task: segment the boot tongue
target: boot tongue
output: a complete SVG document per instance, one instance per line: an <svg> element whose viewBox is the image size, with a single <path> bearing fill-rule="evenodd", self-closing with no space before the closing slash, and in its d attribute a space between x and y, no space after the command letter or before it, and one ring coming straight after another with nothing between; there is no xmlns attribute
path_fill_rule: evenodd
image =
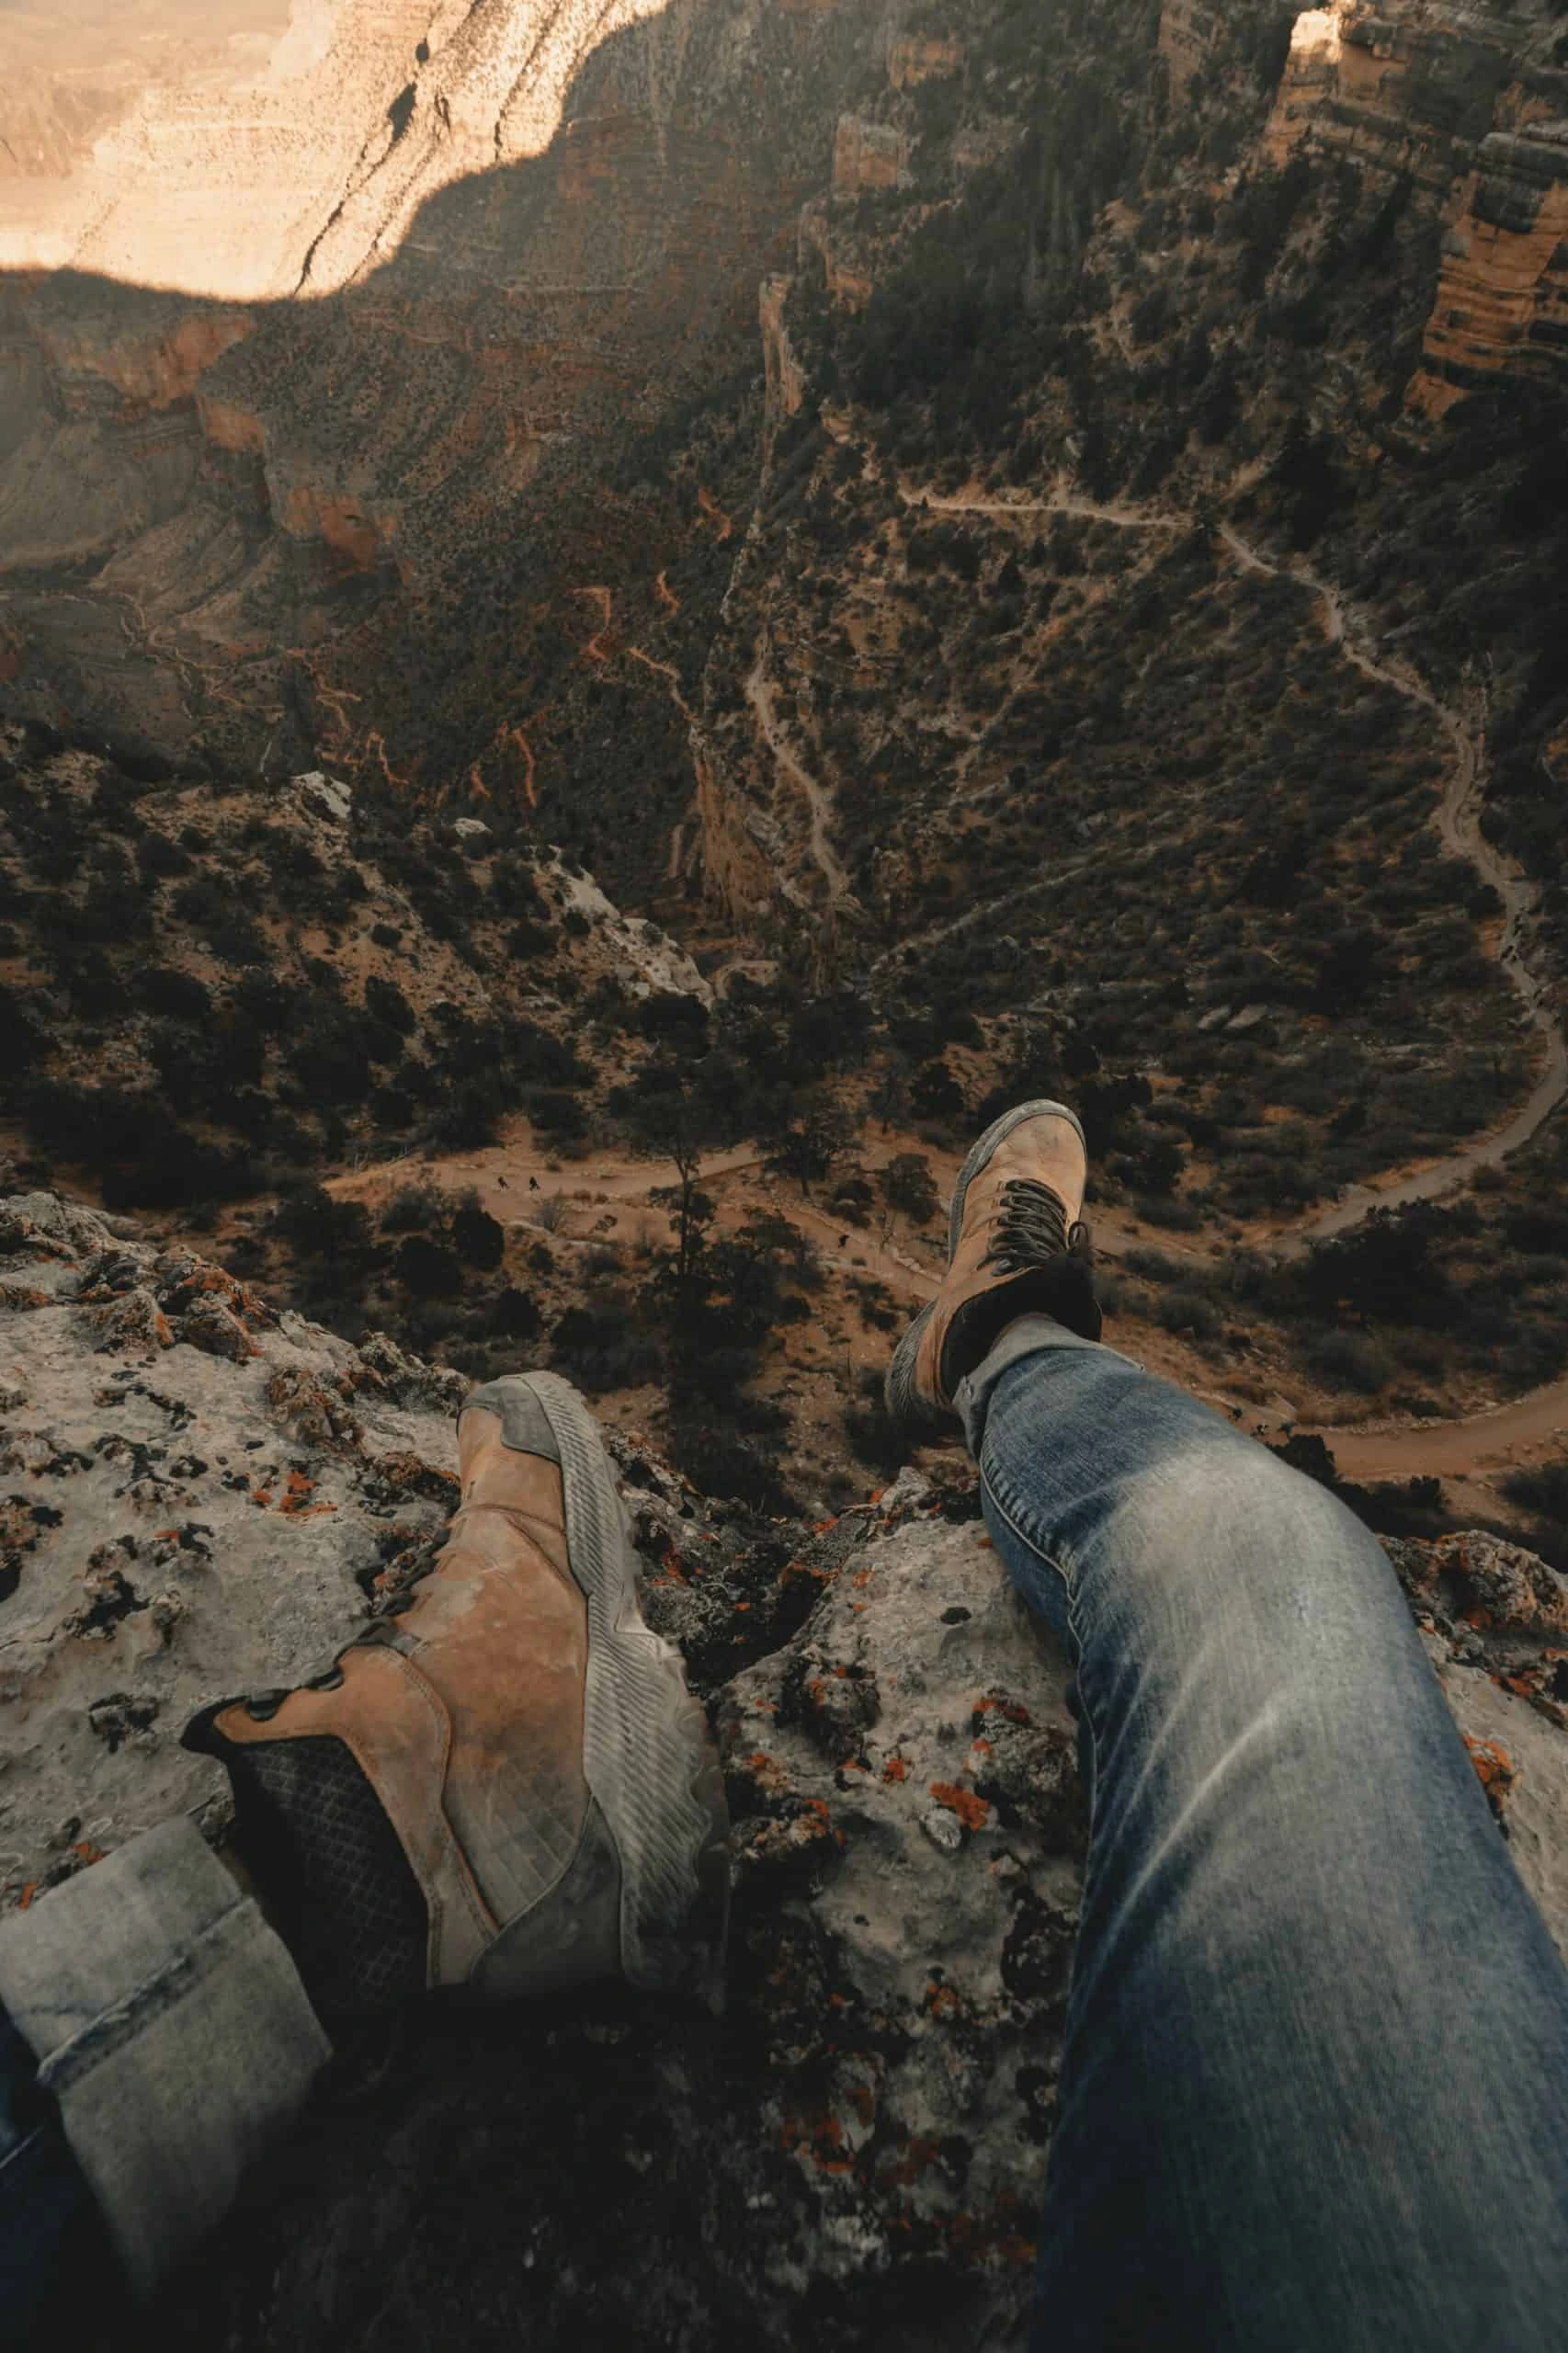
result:
<svg viewBox="0 0 1568 2353"><path fill-rule="evenodd" d="M1065 1251L1068 1244L1068 1218L1065 1201L1051 1188L1037 1179L1013 1178L1004 1184L994 1218L992 1240L983 1263L1006 1274L1041 1267Z"/></svg>

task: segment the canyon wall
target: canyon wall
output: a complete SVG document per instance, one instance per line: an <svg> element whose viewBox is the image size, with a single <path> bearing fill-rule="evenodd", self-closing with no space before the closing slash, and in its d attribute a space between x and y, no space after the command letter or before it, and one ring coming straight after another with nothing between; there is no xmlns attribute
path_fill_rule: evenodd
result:
<svg viewBox="0 0 1568 2353"><path fill-rule="evenodd" d="M1475 165L1465 176L1444 238L1441 277L1411 403L1431 416L1440 415L1466 392L1503 374L1556 375L1568 354L1568 121L1554 121L1523 133L1495 132L1482 141Z"/></svg>
<svg viewBox="0 0 1568 2353"><path fill-rule="evenodd" d="M1344 156L1364 168L1409 184L1444 220L1442 260L1419 369L1408 392L1413 411L1435 419L1470 391L1501 376L1549 376L1562 367L1568 291L1568 54L1554 17L1428 5L1430 0L1387 0L1375 9L1349 0L1299 14L1264 142L1269 159L1279 165L1298 153ZM1167 8L1162 45L1187 73L1203 47L1190 6Z"/></svg>
<svg viewBox="0 0 1568 2353"><path fill-rule="evenodd" d="M0 289L0 556L7 706L235 765L317 759L444 792L483 767L483 749L562 704L559 677L528 652L528 626L552 596L574 620L585 582L619 600L616 567L637 569L643 527L592 485L635 436L757 362L757 287L770 416L811 405L811 365L790 335L780 274L815 275L842 314L864 314L913 227L1034 141L1055 88L1093 92L1113 45L1137 59L1109 114L1185 129L1219 119L1233 136L1210 179L1220 200L1266 165L1350 163L1444 233L1408 415L1431 419L1479 383L1557 371L1568 313L1568 87L1553 19L1392 1L1376 12L1346 0L1302 12L1169 0L1158 21L1162 82L1146 17L1050 18L1047 78L1027 91L1000 11L975 0L913 26L885 0L774 8L755 0L621 0L591 19L581 0L255 0L236 41L215 45L189 0L142 0L93 33L107 58L151 57L143 88L117 65L96 114L60 54L28 53L29 122L46 96L68 131L27 133L8 165ZM1021 301L1039 315L1042 268L1082 249L1127 164L1090 164L1098 121L1089 97L1038 173L1055 188ZM605 688L689 699L702 665L636 642ZM19 79L0 118L24 130Z"/></svg>
<svg viewBox="0 0 1568 2353"><path fill-rule="evenodd" d="M212 745L243 763L259 756L285 704L289 650L302 648L367 741L381 732L390 611L406 596L456 608L473 563L548 539L554 485L580 481L631 431L753 352L757 281L789 254L801 201L828 177L844 92L885 42L882 0L779 12L745 0L615 0L607 11L575 0L301 0L282 34L257 0L254 33L224 63L191 34L92 144L66 150L37 204L7 207L0 283L0 565L16 655L11 703L62 722ZM393 750L400 771L430 767L429 745ZM375 608L384 615L373 644L358 639Z"/></svg>

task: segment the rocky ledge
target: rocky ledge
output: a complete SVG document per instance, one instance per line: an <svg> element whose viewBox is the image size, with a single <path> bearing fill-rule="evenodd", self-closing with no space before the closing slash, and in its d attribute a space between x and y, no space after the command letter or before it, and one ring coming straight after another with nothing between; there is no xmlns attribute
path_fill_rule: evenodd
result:
<svg viewBox="0 0 1568 2353"><path fill-rule="evenodd" d="M653 1620L682 1647L721 1734L734 1819L735 1904L730 2010L718 2023L608 1992L517 2015L439 2016L354 2067L351 2088L329 2094L222 2235L165 2293L155 2323L165 2344L238 2348L615 2342L632 2347L870 2347L1021 2344L1087 1824L1060 1654L1014 1598L982 1529L971 1484L935 1485L912 1469L876 1499L815 1529L762 1520L698 1496L644 1448L615 1441ZM0 1660L4 1675L0 1834L6 1904L24 1903L176 1805L222 1830L222 1787L177 1745L186 1716L222 1693L293 1680L425 1567L454 1495L452 1411L464 1384L374 1337L354 1349L187 1253L172 1253L53 1194L0 1199ZM1568 1585L1529 1553L1478 1534L1391 1552L1498 1820L1562 1943L1568 1931Z"/></svg>

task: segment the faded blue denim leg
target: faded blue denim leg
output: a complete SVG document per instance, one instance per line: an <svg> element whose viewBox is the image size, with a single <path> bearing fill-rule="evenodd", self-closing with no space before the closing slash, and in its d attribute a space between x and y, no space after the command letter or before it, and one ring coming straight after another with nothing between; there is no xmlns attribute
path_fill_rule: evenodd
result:
<svg viewBox="0 0 1568 2353"><path fill-rule="evenodd" d="M223 2214L246 2167L280 2136L301 2108L331 2050L284 1946L186 1817L178 1816L138 1836L0 1925L0 2272L18 2299L51 2296L61 2284L60 2245L86 2261L87 2232L75 2226L85 2188L108 2236L97 2283L121 2295L144 2295Z"/></svg>
<svg viewBox="0 0 1568 2353"><path fill-rule="evenodd" d="M86 2325L96 2311L112 2308L119 2273L100 2219L51 2102L38 2088L36 2061L0 2005L0 2343L21 2346L46 2339L60 2345L63 2331Z"/></svg>
<svg viewBox="0 0 1568 2353"><path fill-rule="evenodd" d="M992 1538L1024 1596L1068 1639L1092 1768L1092 1829L1039 2270L1038 2353L1549 2353L1568 2344L1568 1973L1512 1864L1380 1546L1349 1512L1192 1398L1040 1317L1013 1325L960 1393Z"/></svg>

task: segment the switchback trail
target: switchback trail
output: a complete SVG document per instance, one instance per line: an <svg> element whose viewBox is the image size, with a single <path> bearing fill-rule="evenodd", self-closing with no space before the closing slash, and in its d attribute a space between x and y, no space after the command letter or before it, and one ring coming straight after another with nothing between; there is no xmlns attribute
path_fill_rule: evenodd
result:
<svg viewBox="0 0 1568 2353"><path fill-rule="evenodd" d="M1314 1242L1346 1231L1375 1209L1391 1210L1450 1193L1482 1166L1499 1163L1530 1139L1568 1093L1568 1044L1541 983L1527 962L1526 925L1538 902L1538 890L1488 843L1480 826L1485 741L1482 723L1440 700L1411 669L1380 658L1367 644L1364 625L1339 591L1303 563L1272 559L1227 522L1215 534L1244 571L1291 580L1320 602L1325 641L1363 674L1427 711L1446 733L1452 749L1449 774L1434 814L1443 845L1495 892L1505 913L1495 953L1544 1047L1544 1066L1525 1101L1503 1126L1390 1183L1350 1187L1328 1211L1268 1236L1267 1245L1284 1256L1299 1256ZM1323 1433L1349 1476L1465 1475L1473 1469L1505 1461L1514 1449L1540 1445L1568 1427L1568 1378L1480 1415L1385 1432L1329 1427ZM1194 528L1197 519L1128 502L1098 503L1066 488L1037 500L1000 500L927 492L900 481L897 489L905 505L936 512L974 512L996 517L1061 515L1126 529L1173 533ZM977 919L973 910L959 925Z"/></svg>
<svg viewBox="0 0 1568 2353"><path fill-rule="evenodd" d="M1301 563L1274 561L1227 522L1215 534L1244 571L1291 581L1321 602L1324 639L1365 676L1429 712L1449 738L1452 760L1434 818L1446 849L1469 862L1503 904L1505 921L1495 953L1544 1047L1543 1070L1525 1101L1504 1126L1391 1183L1351 1186L1327 1212L1268 1236L1270 1247L1295 1256L1317 1240L1348 1230L1373 1209L1395 1209L1453 1191L1481 1166L1497 1164L1531 1138L1568 1092L1568 1044L1540 983L1526 962L1525 925L1539 902L1536 886L1509 864L1484 837L1479 824L1484 747L1483 728L1442 701L1408 667L1381 660L1368 648L1358 619L1338 590ZM975 512L999 517L1057 514L1131 529L1174 532L1195 528L1196 517L1172 515L1135 502L1099 503L1065 489L1040 500L1000 500L927 492L900 482L898 493L907 506L937 512Z"/></svg>
<svg viewBox="0 0 1568 2353"><path fill-rule="evenodd" d="M830 840L828 831L832 805L830 794L803 767L790 746L774 708L772 685L766 669L766 652L761 650L745 682L744 692L761 734L778 767L795 785L805 799L810 813L809 837L812 855L826 883L830 903L842 905L852 898L847 878Z"/></svg>
<svg viewBox="0 0 1568 2353"><path fill-rule="evenodd" d="M1449 774L1435 817L1446 850L1468 862L1497 894L1506 918L1495 952L1532 1025L1542 1037L1546 1055L1540 1075L1525 1102L1502 1128L1391 1184L1349 1187L1330 1211L1280 1239L1294 1251L1348 1229L1373 1209L1392 1209L1450 1192L1483 1165L1495 1165L1528 1140L1568 1093L1568 1044L1540 984L1525 962L1524 927L1538 901L1537 888L1499 855L1479 826L1485 748L1483 729L1437 699L1408 668L1381 661L1365 647L1347 604L1334 587L1303 565L1273 565L1227 524L1218 534L1245 569L1292 579L1321 600L1325 639L1366 676L1430 712L1449 736L1453 752Z"/></svg>

